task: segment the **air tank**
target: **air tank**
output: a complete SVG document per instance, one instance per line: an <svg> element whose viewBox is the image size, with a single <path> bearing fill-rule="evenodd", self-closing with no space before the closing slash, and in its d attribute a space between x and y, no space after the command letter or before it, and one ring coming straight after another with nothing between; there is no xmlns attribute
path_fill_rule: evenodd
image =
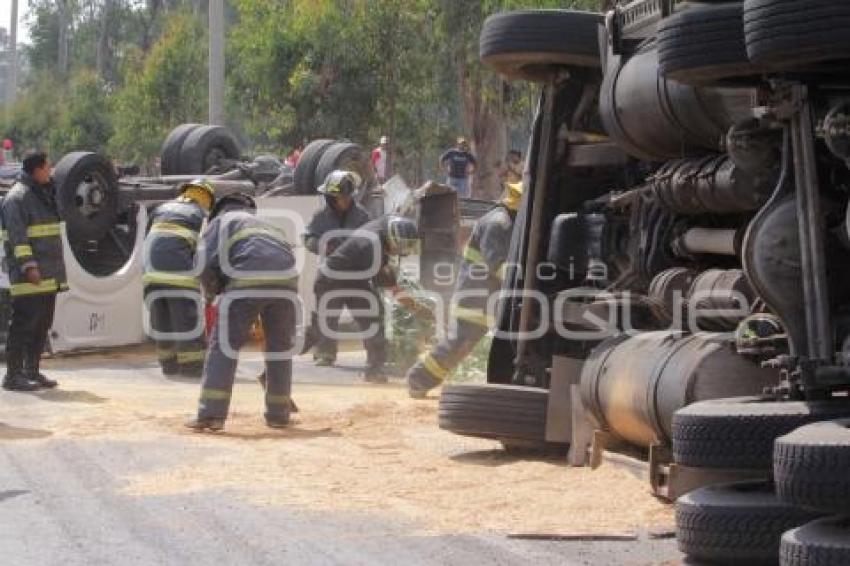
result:
<svg viewBox="0 0 850 566"><path fill-rule="evenodd" d="M704 332L691 334L680 332L660 331L643 333L630 337L625 335L607 340L596 348L584 365L581 378L581 390L584 406L598 426L637 446L643 447L670 442L672 417L676 411L694 402L711 399L759 394L765 387L778 384L779 376L775 370L765 369L734 351L732 339L726 334Z"/></svg>
<svg viewBox="0 0 850 566"><path fill-rule="evenodd" d="M751 117L752 89L697 88L666 79L659 73L657 49L650 43L628 59L611 55L600 93L600 113L603 124L610 137L629 154L640 159L658 162L695 155L703 155L708 151L719 152L726 134L733 125Z"/></svg>

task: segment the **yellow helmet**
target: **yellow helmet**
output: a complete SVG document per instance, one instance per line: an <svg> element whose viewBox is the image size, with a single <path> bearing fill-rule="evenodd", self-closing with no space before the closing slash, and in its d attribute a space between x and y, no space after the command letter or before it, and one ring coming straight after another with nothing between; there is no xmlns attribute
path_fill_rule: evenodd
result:
<svg viewBox="0 0 850 566"><path fill-rule="evenodd" d="M520 205L524 189L523 182L519 182L515 183L505 183L505 191L502 200L502 204L512 211L517 211Z"/></svg>
<svg viewBox="0 0 850 566"><path fill-rule="evenodd" d="M181 197L187 199L194 201L208 211L215 205L215 190L211 183L203 179L196 179L181 186L180 191Z"/></svg>

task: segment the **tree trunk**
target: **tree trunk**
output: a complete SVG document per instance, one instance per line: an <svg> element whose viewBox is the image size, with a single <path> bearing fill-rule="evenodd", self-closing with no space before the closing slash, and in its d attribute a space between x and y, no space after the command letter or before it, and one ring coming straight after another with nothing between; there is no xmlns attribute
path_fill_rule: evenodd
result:
<svg viewBox="0 0 850 566"><path fill-rule="evenodd" d="M114 77L112 75L112 54L110 42L110 35L113 16L114 0L104 0L100 16L100 24L98 32L98 39L96 49L96 69L99 76L106 82L111 82Z"/></svg>
<svg viewBox="0 0 850 566"><path fill-rule="evenodd" d="M473 71L467 51L462 45L457 52L456 58L466 131L471 133L473 148L477 163L476 171L473 182L473 197L482 199L497 200L502 192L499 177L499 167L506 153L507 139L507 132L502 110L501 89L496 97L487 97L484 89L494 89L494 85L485 85L481 70ZM495 104L491 101L494 98L498 100Z"/></svg>
<svg viewBox="0 0 850 566"><path fill-rule="evenodd" d="M71 16L70 11L70 0L57 0L58 16L58 39L57 70L62 76L68 72L69 64L69 45L70 41L69 32Z"/></svg>

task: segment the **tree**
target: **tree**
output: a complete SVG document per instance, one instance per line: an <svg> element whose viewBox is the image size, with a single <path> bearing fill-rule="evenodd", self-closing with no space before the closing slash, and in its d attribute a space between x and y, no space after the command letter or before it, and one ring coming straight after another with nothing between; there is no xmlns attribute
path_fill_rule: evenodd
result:
<svg viewBox="0 0 850 566"><path fill-rule="evenodd" d="M147 163L158 151L161 143L168 131L178 124L189 122L202 122L206 112L207 85L206 68L206 33L199 20L189 13L172 14L160 40L154 45L146 58L138 49L134 57L124 68L124 87L115 96L113 119L115 132L109 142L109 147L122 158Z"/></svg>
<svg viewBox="0 0 850 566"><path fill-rule="evenodd" d="M111 101L106 84L94 70L84 70L77 73L71 81L68 93L64 98L65 103L61 110L59 120L52 130L50 136L51 146L55 152L62 153L79 150L106 152L107 144L113 132L110 109Z"/></svg>

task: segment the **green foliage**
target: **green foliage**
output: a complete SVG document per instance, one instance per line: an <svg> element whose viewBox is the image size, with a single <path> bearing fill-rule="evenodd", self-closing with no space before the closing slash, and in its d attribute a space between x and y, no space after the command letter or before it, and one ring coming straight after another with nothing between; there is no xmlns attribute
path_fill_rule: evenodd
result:
<svg viewBox="0 0 850 566"><path fill-rule="evenodd" d="M187 122L203 122L207 106L206 49L205 31L197 19L186 13L173 15L159 40L145 58L140 54L126 65L124 72L125 87L116 95L112 118L115 130L109 144L116 155L138 162L147 162L158 153L163 139L174 126Z"/></svg>
<svg viewBox="0 0 850 566"><path fill-rule="evenodd" d="M479 151L498 157L503 147L489 142L506 130L512 148L523 146L536 102L538 87L525 84L505 85L477 62L478 35L485 17L497 11L521 8L596 8L598 0L228 0L227 77L229 124L255 146L282 153L306 138L345 137L369 146L381 135L390 135L395 169L414 185L436 174L436 159L459 132L473 138ZM207 102L205 2L191 0L30 0L28 61L30 70L21 82L26 88L0 128L21 147L45 147L56 153L83 147L109 151L119 159L151 164L167 132L180 122L205 121ZM68 56L66 68L59 68L60 36L65 38Z"/></svg>
<svg viewBox="0 0 850 566"><path fill-rule="evenodd" d="M470 354L457 366L448 379L450 382L459 383L464 383L473 382L482 383L486 382L487 374L487 367L489 360L490 350L492 343L492 335L488 335L481 339Z"/></svg>
<svg viewBox="0 0 850 566"><path fill-rule="evenodd" d="M40 148L49 151L56 159L64 153L76 150L104 151L112 132L110 116L110 99L105 85L92 71L81 71L72 76L68 84L58 81L52 73L45 71L35 77L26 97L18 100L9 113L7 121L0 123L0 131L15 140L24 140L22 150Z"/></svg>
<svg viewBox="0 0 850 566"><path fill-rule="evenodd" d="M393 367L397 375L404 375L416 362L419 356L433 344L436 330L433 314L435 307L434 301L423 293L420 285L415 281L402 274L399 284L423 309L431 312L432 316L428 317L418 314L399 304L389 299L385 300L385 307L390 315L390 327L388 331L388 361Z"/></svg>
<svg viewBox="0 0 850 566"><path fill-rule="evenodd" d="M110 116L111 99L105 84L95 72L83 70L76 74L71 81L62 106L59 120L50 133L51 146L57 155L77 150L106 152L106 144L113 132Z"/></svg>

